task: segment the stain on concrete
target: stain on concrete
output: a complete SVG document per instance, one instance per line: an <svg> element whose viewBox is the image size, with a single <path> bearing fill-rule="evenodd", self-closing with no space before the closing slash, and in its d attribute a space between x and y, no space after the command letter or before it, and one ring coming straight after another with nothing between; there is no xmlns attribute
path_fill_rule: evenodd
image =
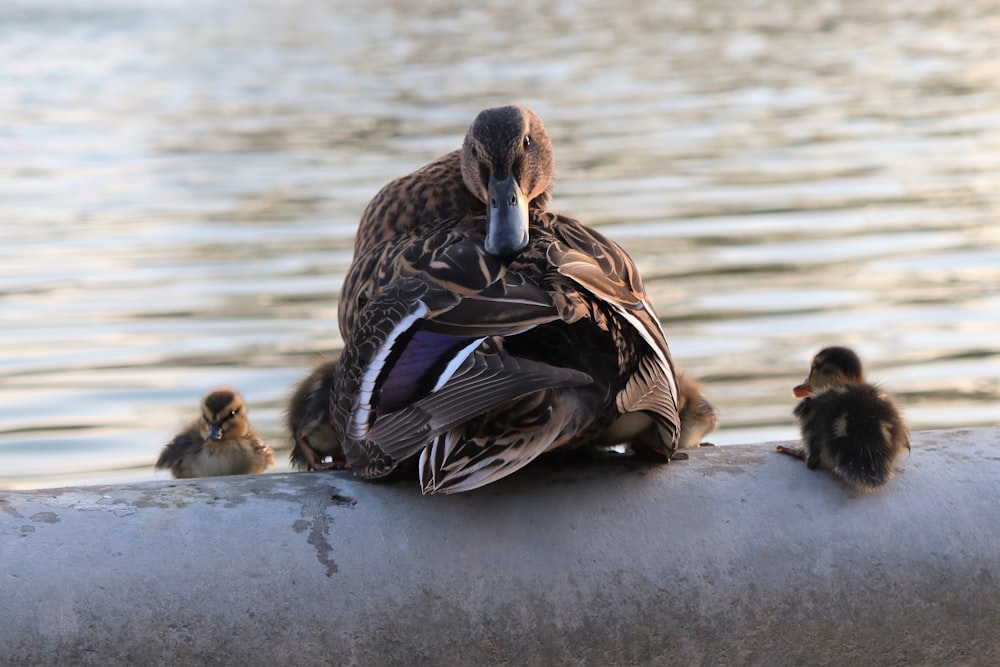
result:
<svg viewBox="0 0 1000 667"><path fill-rule="evenodd" d="M335 493L331 497L331 501L336 505L340 506L353 507L357 504L356 500L345 495L341 494L335 490Z"/></svg>
<svg viewBox="0 0 1000 667"><path fill-rule="evenodd" d="M308 532L307 543L315 549L317 559L324 568L327 577L332 577L339 569L337 564L331 556L333 550L330 540L330 529L334 519L327 513L329 506L322 495L316 494L300 497L302 519L296 521L292 526L296 533ZM334 506L345 507L356 507L357 501L341 492L334 486L330 499Z"/></svg>
<svg viewBox="0 0 1000 667"><path fill-rule="evenodd" d="M319 561L326 569L326 575L328 578L339 571L338 565L330 556L332 549L329 539L329 535L330 519L324 516L317 516L313 521L307 542L316 549L316 556Z"/></svg>
<svg viewBox="0 0 1000 667"><path fill-rule="evenodd" d="M0 512L6 514L15 518L24 518L21 514L11 503L8 499L4 498L0 498Z"/></svg>
<svg viewBox="0 0 1000 667"><path fill-rule="evenodd" d="M53 512L39 512L28 517L33 521L39 523L45 523L52 524L59 523L61 520L57 514Z"/></svg>

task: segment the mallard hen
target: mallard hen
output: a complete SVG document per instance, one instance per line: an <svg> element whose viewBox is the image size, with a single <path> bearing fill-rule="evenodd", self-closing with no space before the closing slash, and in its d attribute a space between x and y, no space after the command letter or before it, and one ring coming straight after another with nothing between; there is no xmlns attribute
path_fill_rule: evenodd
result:
<svg viewBox="0 0 1000 667"><path fill-rule="evenodd" d="M261 473L275 464L272 451L252 429L247 418L247 406L241 397L233 390L224 388L215 390L205 396L200 405L200 417L164 447L154 469L169 469L174 478L184 478Z"/></svg>
<svg viewBox="0 0 1000 667"><path fill-rule="evenodd" d="M860 359L850 348L830 347L822 350L814 357L808 378L793 389L794 396L804 399L795 408L794 413L800 424L804 448L778 446L778 451L804 460L810 469L822 468L831 471L852 487L861 491L873 491L884 485L891 475L894 465L904 451L910 449L908 430L893 400L883 391L865 381Z"/></svg>
<svg viewBox="0 0 1000 667"><path fill-rule="evenodd" d="M665 337L632 260L617 244L574 219L547 211L553 168L552 146L540 118L525 107L512 106L482 111L471 125L462 148L384 187L366 209L359 228L354 258L341 295L339 318L345 346L335 379L331 413L333 427L355 474L369 479L385 476L402 461L416 457L423 492L460 492L480 487L512 473L544 453L562 447L629 442L637 453L668 461L677 448L680 430L674 369Z"/></svg>

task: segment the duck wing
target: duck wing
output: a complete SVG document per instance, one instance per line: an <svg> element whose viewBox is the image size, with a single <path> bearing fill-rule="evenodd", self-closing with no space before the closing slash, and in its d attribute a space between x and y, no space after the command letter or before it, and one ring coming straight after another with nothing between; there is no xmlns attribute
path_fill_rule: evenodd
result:
<svg viewBox="0 0 1000 667"><path fill-rule="evenodd" d="M544 389L585 385L592 383L591 377L585 373L516 357L503 353L485 353L478 351L465 358L457 372L438 390L404 408L380 418L369 431L368 437L379 445L385 453L397 459L404 459L414 454L436 437L493 408L519 396Z"/></svg>
<svg viewBox="0 0 1000 667"><path fill-rule="evenodd" d="M494 337L516 334L558 318L558 312L547 293L523 277L504 274L481 290L458 291L454 282L446 287L430 280L432 274L399 278L374 295L358 315L340 363L331 404L331 419L353 468L363 476L376 477L389 473L398 461L413 454L437 434L482 413L511 398L544 388L590 383L588 374L505 355ZM435 271L447 274L447 265L439 264Z"/></svg>
<svg viewBox="0 0 1000 667"><path fill-rule="evenodd" d="M154 470L168 469L172 468L178 464L187 456L196 452L201 443L201 439L197 432L197 425L185 432L177 435L163 448L159 457L154 466Z"/></svg>
<svg viewBox="0 0 1000 667"><path fill-rule="evenodd" d="M604 393L595 382L585 385L553 387L514 398L478 417L437 435L429 445L420 451L418 462L418 476L424 493L455 493L468 491L497 481L524 467L541 455L565 445L579 442L579 435L590 427L604 400Z"/></svg>
<svg viewBox="0 0 1000 667"><path fill-rule="evenodd" d="M598 232L564 216L555 216L556 240L548 246L546 253L548 261L560 275L570 280L591 296L609 307L623 323L622 334L636 339L637 358L632 372L615 398L617 409L622 413L642 411L650 414L658 425L663 446L671 452L676 447L680 430L677 402L678 392L673 365L667 342L659 321L647 298L638 272L631 258L621 247Z"/></svg>

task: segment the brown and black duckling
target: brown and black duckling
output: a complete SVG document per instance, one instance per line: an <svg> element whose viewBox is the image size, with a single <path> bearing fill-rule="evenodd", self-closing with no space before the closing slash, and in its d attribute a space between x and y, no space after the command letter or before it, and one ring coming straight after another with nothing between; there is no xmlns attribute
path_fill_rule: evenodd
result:
<svg viewBox="0 0 1000 667"><path fill-rule="evenodd" d="M830 347L822 350L814 357L808 379L793 389L794 396L804 399L793 410L802 431L804 448L778 446L778 451L803 459L811 470L820 467L831 471L852 487L861 491L874 491L888 482L895 463L905 450L910 450L908 431L893 400L883 391L865 381L860 360L855 352L846 347Z"/></svg>
<svg viewBox="0 0 1000 667"><path fill-rule="evenodd" d="M230 389L222 388L213 391L204 397L200 406L201 416L164 447L154 469L169 469L174 478L186 478L228 475L253 474L264 472L267 467L275 465L272 451L252 429L247 419L247 406L239 394Z"/></svg>
<svg viewBox="0 0 1000 667"><path fill-rule="evenodd" d="M290 399L286 417L286 423L292 435L293 444L290 456L291 467L298 470L317 470L342 469L348 466L341 445L330 422L330 401L338 361L334 359L320 364L304 379L299 383Z"/></svg>
<svg viewBox="0 0 1000 667"><path fill-rule="evenodd" d="M678 446L680 449L695 448L701 446L712 446L712 443L703 442L704 437L717 428L719 423L718 417L714 407L705 397L696 381L689 377L686 373L678 372L677 376L678 398L678 407L681 429Z"/></svg>
<svg viewBox="0 0 1000 667"><path fill-rule="evenodd" d="M507 106L482 111L471 124L461 148L385 186L365 209L358 231L354 258L341 292L339 320L345 347L335 374L330 419L354 474L368 479L386 476L403 461L417 459L420 485L425 493L467 491L497 481L553 449L630 442L635 452L667 462L677 450L681 429L675 373L666 339L632 260L620 246L576 220L547 210L554 166L552 146L540 117L523 106Z"/></svg>

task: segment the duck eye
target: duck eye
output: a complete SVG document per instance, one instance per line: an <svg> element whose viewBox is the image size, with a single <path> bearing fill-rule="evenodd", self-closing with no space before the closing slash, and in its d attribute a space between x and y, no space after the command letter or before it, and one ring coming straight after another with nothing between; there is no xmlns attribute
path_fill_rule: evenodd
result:
<svg viewBox="0 0 1000 667"><path fill-rule="evenodd" d="M532 142L530 136L526 135L525 135L523 139L523 146L525 149L529 148Z"/></svg>
<svg viewBox="0 0 1000 667"><path fill-rule="evenodd" d="M238 410L232 410L229 416L231 417L235 417L237 414Z"/></svg>

